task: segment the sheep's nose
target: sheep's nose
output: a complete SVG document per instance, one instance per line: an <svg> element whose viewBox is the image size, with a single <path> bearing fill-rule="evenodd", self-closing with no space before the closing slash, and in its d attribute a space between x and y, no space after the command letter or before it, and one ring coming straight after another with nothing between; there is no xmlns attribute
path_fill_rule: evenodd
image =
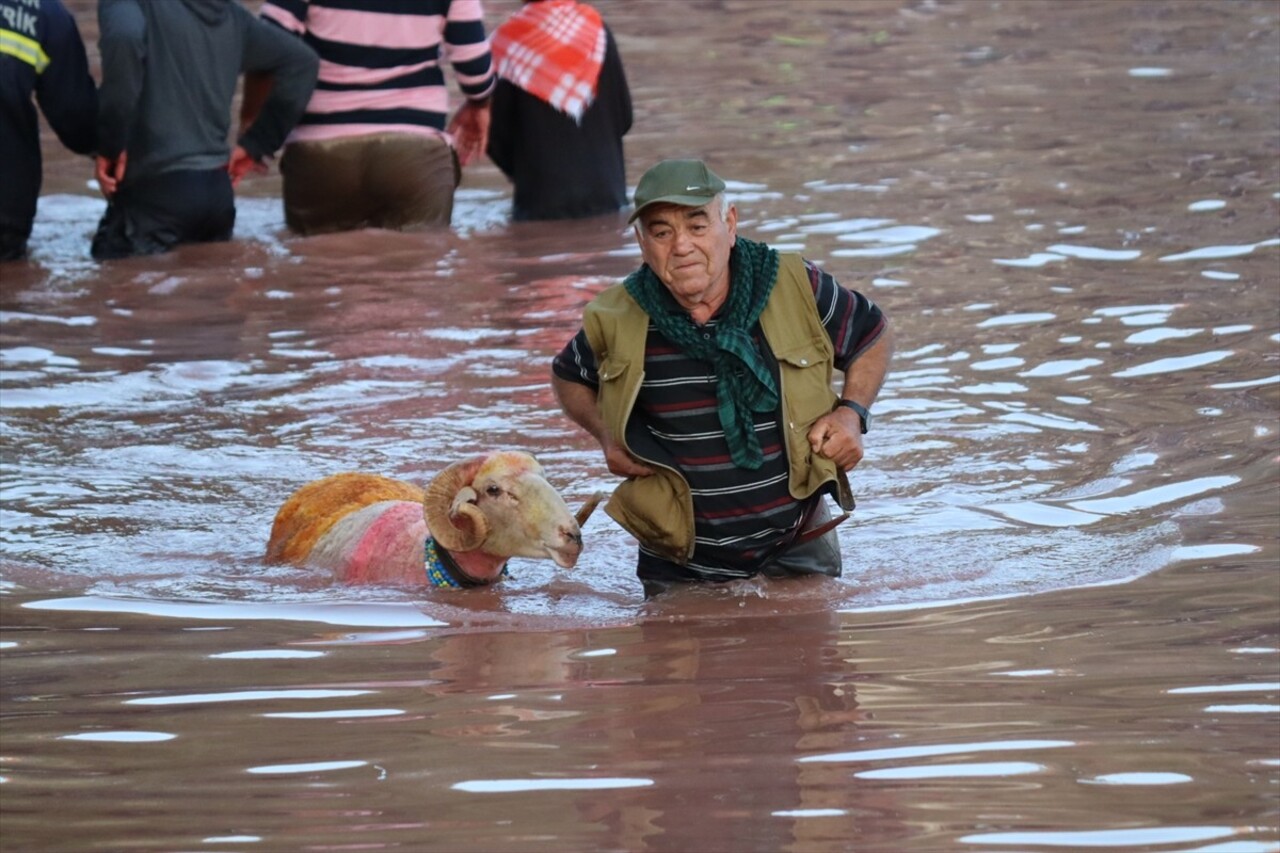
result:
<svg viewBox="0 0 1280 853"><path fill-rule="evenodd" d="M579 547L582 547L582 536L579 528L576 526L561 526L558 531L562 539Z"/></svg>

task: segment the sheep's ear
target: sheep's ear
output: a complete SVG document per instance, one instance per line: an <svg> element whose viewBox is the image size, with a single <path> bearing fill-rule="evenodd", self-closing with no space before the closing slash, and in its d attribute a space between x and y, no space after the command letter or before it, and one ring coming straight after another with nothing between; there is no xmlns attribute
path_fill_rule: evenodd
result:
<svg viewBox="0 0 1280 853"><path fill-rule="evenodd" d="M478 496L474 489L470 485L462 487L458 490L453 499L450 506L450 514L451 518L455 517L461 513L463 504L469 504L473 505L478 501Z"/></svg>
<svg viewBox="0 0 1280 853"><path fill-rule="evenodd" d="M464 551L480 547L488 535L489 529L488 519L479 508L476 503L478 496L473 488L466 486L458 491L450 507L449 522L454 531L448 542L437 536L437 540L451 550Z"/></svg>

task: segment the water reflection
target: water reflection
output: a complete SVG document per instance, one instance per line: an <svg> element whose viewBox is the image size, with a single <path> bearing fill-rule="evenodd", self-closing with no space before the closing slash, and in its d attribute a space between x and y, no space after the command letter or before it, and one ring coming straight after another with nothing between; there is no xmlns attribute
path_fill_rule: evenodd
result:
<svg viewBox="0 0 1280 853"><path fill-rule="evenodd" d="M474 793L513 793L560 790L602 790L644 787L654 785L653 779L637 779L600 777L596 778L513 779L472 780L455 783L452 787L456 790Z"/></svg>
<svg viewBox="0 0 1280 853"><path fill-rule="evenodd" d="M339 587L306 572L261 564L273 510L302 481L356 467L419 481L482 444L533 449L573 503L614 483L592 442L564 421L546 387L546 362L576 327L584 303L638 260L622 216L565 224L509 223L506 180L485 164L468 172L451 233L288 236L271 179L242 193L236 242L107 266L87 257L100 206L82 162L50 149L31 262L0 269L0 543L4 844L25 849L246 846L285 850L350 848L719 850L1088 849L1275 851L1276 610L1277 311L1276 10L1271 2L1000 4L863 0L853 21L846 1L686 3L677 17L603 0L637 93L629 172L671 154L706 156L730 177L744 232L802 252L887 308L903 342L854 483L860 508L841 532L847 577L815 584L737 584L644 604L632 574L633 542L598 513L574 572L523 562L503 588L454 597L404 589ZM92 44L93 3L73 0ZM76 801L50 821L50 802Z"/></svg>
<svg viewBox="0 0 1280 853"><path fill-rule="evenodd" d="M1042 797L1096 832L1124 820L1131 802L1103 810L1081 790L1202 789L1206 755L1167 750L1143 736L1118 751L1113 717L1139 698L1160 719L1241 719L1276 713L1257 702L1205 703L1205 696L1272 697L1280 688L1273 676L1177 678L1167 666L1136 678L1113 653L1080 652L1082 640L1097 631L1125 648L1143 638L1129 613L1070 605L1029 626L1013 604L845 616L816 606L811 597L729 596L696 591L649 603L644 619L626 626L513 632L500 622L468 632L420 630L336 631L322 623L232 621L225 626L149 615L75 656L107 660L116 693L93 698L112 706L114 727L77 731L85 698L65 694L82 667L72 664L58 682L37 686L47 710L62 709L60 739L69 748L168 750L166 759L132 751L126 761L174 763L199 755L203 792L231 777L297 782L272 789L271 805L231 819L200 811L197 833L238 831L283 847L375 837L403 845L428 828L445 848L479 838L508 839L554 828L557 844L593 837L623 849L719 849L912 845L921 823L945 815L958 827L997 790L1011 812L1028 813ZM6 735L17 760L4 784L30 788L41 743L28 718ZM73 638L62 632L33 639L28 658L7 660L5 670L30 676L52 648L70 648ZM376 821L353 814L341 803L372 796L371 784L388 786ZM1275 661L1275 648L1214 642L1240 660ZM305 664L263 653L319 646L326 654ZM147 728L129 728L122 709L147 714ZM1187 638L1185 618L1168 622L1168 637ZM179 686L192 680L222 687L194 693ZM1240 828L1239 841L1257 838L1260 830ZM987 645L954 642L976 632ZM315 800L317 785L331 792L332 802ZM109 760L79 751L79 763ZM1186 660L1172 643L1161 654ZM1231 632L1216 619L1204 629ZM32 617L57 612L23 607ZM695 792L718 790L711 802Z"/></svg>
<svg viewBox="0 0 1280 853"><path fill-rule="evenodd" d="M177 735L171 733L139 731L97 731L61 736L62 740L117 743L149 743L162 742L174 739Z"/></svg>
<svg viewBox="0 0 1280 853"><path fill-rule="evenodd" d="M402 465L407 458L435 458L479 432L544 446L549 463L570 476L573 492L610 486L592 449L566 450L574 431L557 418L539 368L567 335L586 300L613 279L607 275L554 275L554 267L616 262L635 254L616 225L597 232L605 243L580 253L541 253L535 265L519 260L515 273L471 256L457 237L442 238L453 247L425 266L414 241L401 235L364 236L357 255L353 238L269 242L266 255L242 245L229 250L243 264L232 286L166 258L167 270L127 270L105 302L94 305L71 296L56 311L6 310L0 321L15 333L46 326L64 330L58 338L3 347L5 407L20 435L25 426L12 416L53 408L78 420L82 433L104 437L124 425L143 441L79 451L95 483L36 466L12 491L10 536L19 558L47 565L50 545L65 542L64 570L79 571L69 546L90 534L124 566L138 561L130 544L162 516L184 544L166 549L179 578L98 583L96 592L173 596L241 589L259 544L247 519L264 515L277 497L265 491L261 472L319 474L336 447L346 448L346 467ZM929 519L930 529L1000 557L984 514L1042 527L1072 528L1118 514L1039 493L1030 483L964 484L969 464L952 436L934 442L928 427L954 423L979 442L1016 440L1004 454L1025 470L1051 472L1078 468L1087 443L1052 444L1054 434L1084 437L1114 431L1115 418L1093 416L1114 393L1100 376L1120 381L1170 375L1185 381L1249 354L1252 334L1270 331L1240 322L1171 327L1174 312L1191 314L1187 303L1153 301L1091 306L1083 317L1067 303L1054 310L1028 310L1004 298L963 307L979 316L971 329L1004 337L965 341L981 352L929 342L902 354L878 407L888 424L921 429L883 435L861 477L880 504L863 502L863 525L850 542L876 542L879 519L909 523L919 510L902 497L920 488L911 470L876 469L933 448L932 480L951 479L954 493ZM838 259L844 243L913 251L952 232L888 217L842 217L830 211L767 217L752 224L820 259ZM50 498L81 511L106 481L125 494L161 470L212 496L232 493L207 479L236 471L260 502L219 524L201 503L158 504L150 520L129 505L103 506L76 523L28 509ZM629 563L627 537L604 528L579 573L599 592L627 595L626 574L600 571ZM565 615L564 596L542 594L550 575L536 565L500 608L531 613L548 608ZM890 569L888 598L864 600L871 587L856 579L852 594L870 606L907 595L939 600L953 593L928 577L894 578ZM1074 261L1142 262L1144 251L1058 243L1046 251ZM1123 579L1159 566L1158 560L1112 562L1093 555L1091 576L1072 575L1077 584ZM217 309L201 336L173 338L173 320L212 297ZM259 594L293 597L312 594L299 576L254 572ZM764 183L739 183L730 188L743 208L787 199ZM176 410L209 441L174 443L172 432L154 420ZM248 199L245 228L277 234L276 208ZM888 553L895 564L927 565L931 551L906 538ZM1167 352L1206 334L1234 335L1239 347ZM1168 533L1157 521L1120 534L1151 555L1148 541ZM988 571L990 595L1027 587L1027 573L1003 577ZM423 286L461 298L460 311L416 299ZM574 586L574 606L609 613L618 599L585 600ZM1116 344L1165 350L1143 361L1113 350ZM1113 342L1103 330L1112 322L1145 328ZM1221 390L1273 383L1266 377L1207 384ZM1073 321L1100 327L1089 337L1061 333ZM227 415L209 422L200 405L216 398ZM991 214L965 214L971 227L999 220ZM380 272L348 275L374 256ZM526 228L514 233L517 248L537 232ZM387 319L419 316L407 331ZM1170 505L1173 500L1133 505L1130 512ZM989 381L984 376L1007 371L1019 381ZM1066 349L1044 348L1045 329ZM1073 382L1075 394L1056 393L1054 383ZM1174 497L1183 501L1201 494L1190 487ZM466 233L472 241L487 239L479 227ZM1251 245L1250 253L1276 244L1265 239ZM1084 226L1060 225L1059 233L1079 233ZM890 289L904 280L880 276ZM476 299L483 292L510 298Z"/></svg>
<svg viewBox="0 0 1280 853"><path fill-rule="evenodd" d="M945 764L924 766L888 768L873 770L857 771L854 776L861 779L902 781L909 780L942 779L953 778L959 779L972 778L997 777L1001 778L1040 773L1047 769L1044 765L1028 762L991 762L987 763Z"/></svg>
<svg viewBox="0 0 1280 853"><path fill-rule="evenodd" d="M829 763L866 762L977 753L1053 749L1075 746L1072 741L1054 740L1023 740L973 742L886 748L815 755L797 759L802 763Z"/></svg>
<svg viewBox="0 0 1280 853"><path fill-rule="evenodd" d="M1179 773L1144 772L1122 773L1107 774L1090 779L1081 779L1082 784L1115 785L1171 785L1188 783L1193 781L1193 777Z"/></svg>
<svg viewBox="0 0 1280 853"><path fill-rule="evenodd" d="M291 764L271 765L247 768L246 772L253 774L311 774L365 767L369 763L362 761L328 761Z"/></svg>
<svg viewBox="0 0 1280 853"><path fill-rule="evenodd" d="M1076 849L1084 848L1139 847L1157 844L1171 844L1204 841L1230 837L1239 833L1231 827L1190 826L1143 829L1120 829L1105 831L1059 831L973 834L960 839L964 843L987 845L1035 845Z"/></svg>
<svg viewBox="0 0 1280 853"><path fill-rule="evenodd" d="M279 719L318 720L324 719L339 720L348 720L385 717L394 717L406 714L406 710L390 708L366 708L364 709L342 709L315 711L283 712L275 712L262 714L264 718Z"/></svg>
<svg viewBox="0 0 1280 853"><path fill-rule="evenodd" d="M204 704L231 702L252 702L266 700L295 699L327 699L363 695L374 691L361 690L289 689L279 690L235 691L224 693L186 694L137 698L125 700L123 704L145 706Z"/></svg>
<svg viewBox="0 0 1280 853"><path fill-rule="evenodd" d="M380 626L419 625L442 626L446 623L430 618L413 607L374 603L364 604L341 603L312 605L299 604L184 602L102 598L98 597L69 597L28 602L23 606L36 610L112 613L132 613L189 619L230 620L285 620L361 626ZM286 656L308 656L307 652L295 652Z"/></svg>

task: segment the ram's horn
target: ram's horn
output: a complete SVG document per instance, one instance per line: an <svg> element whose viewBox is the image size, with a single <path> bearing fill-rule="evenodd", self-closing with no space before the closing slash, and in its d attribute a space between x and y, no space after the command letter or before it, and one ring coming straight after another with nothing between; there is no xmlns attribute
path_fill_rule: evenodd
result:
<svg viewBox="0 0 1280 853"><path fill-rule="evenodd" d="M437 474L427 486L423 503L425 520L432 537L447 550L461 552L477 550L488 536L488 521L478 507L469 500L475 496L469 485L486 458L481 456L453 463Z"/></svg>
<svg viewBox="0 0 1280 853"><path fill-rule="evenodd" d="M574 516L579 528L582 528L601 502L605 499L606 495L603 491L597 491L590 497L587 500Z"/></svg>

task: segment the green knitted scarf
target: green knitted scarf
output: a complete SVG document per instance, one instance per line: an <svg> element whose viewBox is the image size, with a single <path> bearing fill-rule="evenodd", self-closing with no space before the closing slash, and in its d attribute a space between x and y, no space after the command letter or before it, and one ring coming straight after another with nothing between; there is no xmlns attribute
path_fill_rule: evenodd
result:
<svg viewBox="0 0 1280 853"><path fill-rule="evenodd" d="M670 299L663 284L646 264L623 280L626 290L646 313L662 335L678 347L685 356L712 363L717 379L717 399L718 413L734 464L745 469L758 469L763 463L762 449L755 431L752 413L776 410L779 402L778 388L768 366L751 337L751 332L766 304L775 282L779 263L777 252L763 244L738 237L732 250L730 266L732 275L729 293L715 327L715 334L708 339L683 310Z"/></svg>

